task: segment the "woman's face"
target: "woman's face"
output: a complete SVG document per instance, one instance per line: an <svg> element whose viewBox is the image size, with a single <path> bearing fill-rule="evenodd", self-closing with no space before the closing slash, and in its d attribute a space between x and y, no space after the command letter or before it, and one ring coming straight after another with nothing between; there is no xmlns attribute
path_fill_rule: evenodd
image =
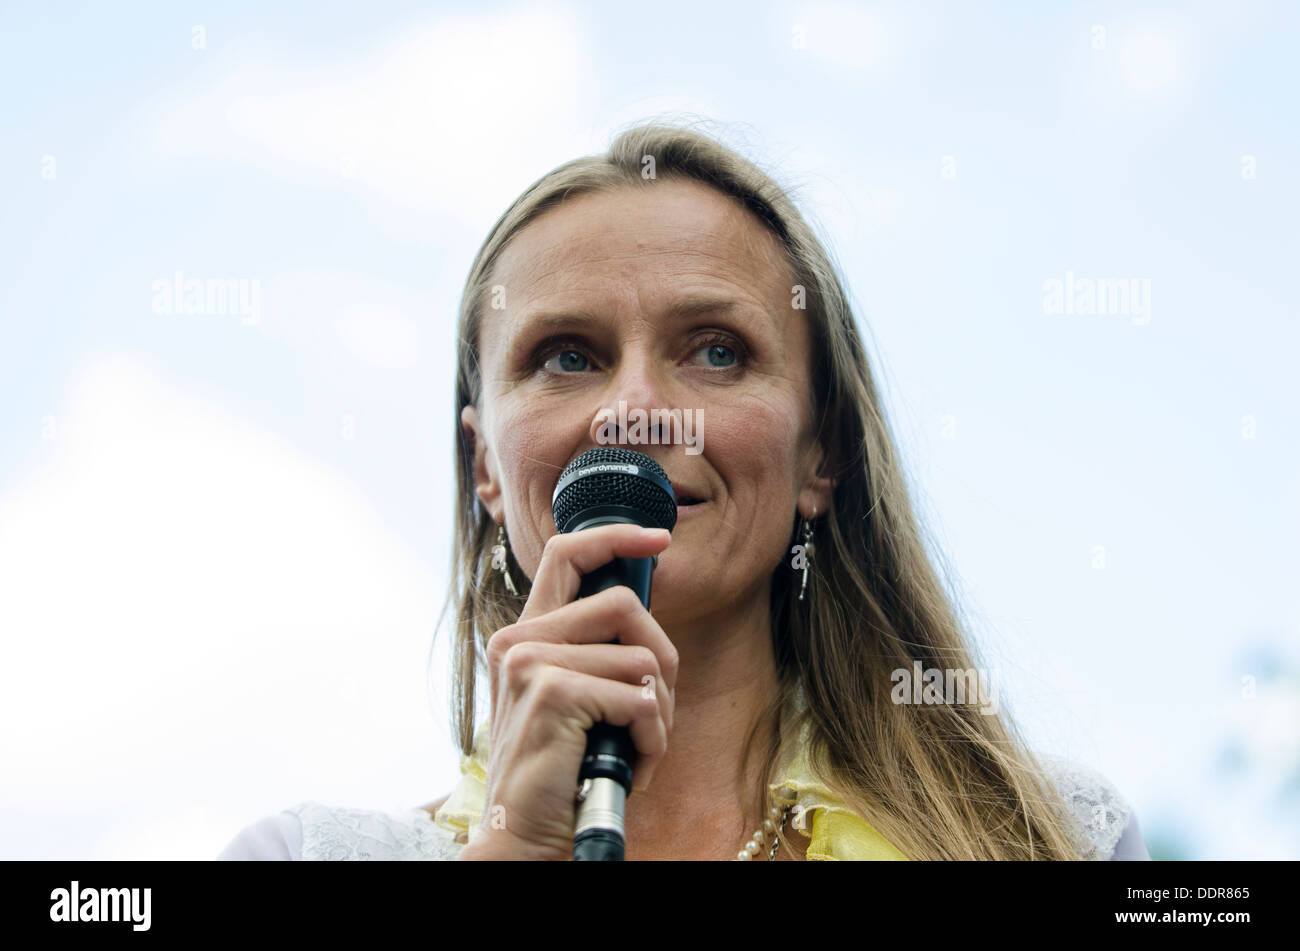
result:
<svg viewBox="0 0 1300 951"><path fill-rule="evenodd" d="M505 523L513 556L531 580L547 539L556 533L550 504L561 471L584 450L615 444L644 453L662 464L678 493L701 501L678 509L678 523L655 571L651 609L664 628L744 603L766 610L769 576L779 565L792 572L787 544L796 506L805 517L828 511L830 481L817 476L822 454L814 439L810 374L812 337L806 310L794 307L793 280L778 239L736 201L698 182L662 181L650 187L580 195L549 211L520 231L499 258L491 280L500 295L483 310L479 342L483 389L478 407L465 407L461 423L474 448L477 495L498 523ZM680 411L683 425L668 424L666 411Z"/></svg>

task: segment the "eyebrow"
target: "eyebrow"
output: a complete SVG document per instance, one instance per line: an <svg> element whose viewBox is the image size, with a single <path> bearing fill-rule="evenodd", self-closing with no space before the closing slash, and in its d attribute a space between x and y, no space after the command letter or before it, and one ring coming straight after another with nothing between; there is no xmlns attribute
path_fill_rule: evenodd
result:
<svg viewBox="0 0 1300 951"><path fill-rule="evenodd" d="M694 297L676 300L662 312L669 321L679 322L707 314L731 313L737 311L755 311L766 314L766 310L752 303L731 298L715 297ZM588 322L610 322L588 311L578 310L546 311L522 317L518 326L542 329L562 329Z"/></svg>

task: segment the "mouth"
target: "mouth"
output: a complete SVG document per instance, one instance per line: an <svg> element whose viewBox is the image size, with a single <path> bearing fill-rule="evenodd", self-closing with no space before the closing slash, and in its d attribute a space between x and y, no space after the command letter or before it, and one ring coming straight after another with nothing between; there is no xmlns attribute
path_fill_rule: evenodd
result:
<svg viewBox="0 0 1300 951"><path fill-rule="evenodd" d="M678 509L688 508L704 504L708 500L691 488L682 487L673 482L672 486Z"/></svg>

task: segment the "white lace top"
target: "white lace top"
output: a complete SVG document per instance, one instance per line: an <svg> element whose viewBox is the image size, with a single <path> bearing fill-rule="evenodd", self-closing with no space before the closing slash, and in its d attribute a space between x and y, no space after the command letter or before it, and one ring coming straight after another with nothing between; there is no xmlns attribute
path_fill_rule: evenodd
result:
<svg viewBox="0 0 1300 951"><path fill-rule="evenodd" d="M313 801L306 801L252 824L240 832L217 857L222 860L454 860L462 847L458 832L437 823L432 815L420 807L393 813L349 808L332 808ZM1149 860L1133 809L1104 777L1085 766L1057 757L1039 755L1039 759L1069 805L1076 822L1075 841L1084 857L1091 860Z"/></svg>

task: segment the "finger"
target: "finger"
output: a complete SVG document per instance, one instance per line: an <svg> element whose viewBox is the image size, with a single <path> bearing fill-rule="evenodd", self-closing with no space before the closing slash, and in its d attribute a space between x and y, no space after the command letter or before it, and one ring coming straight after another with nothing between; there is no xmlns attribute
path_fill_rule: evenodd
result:
<svg viewBox="0 0 1300 951"><path fill-rule="evenodd" d="M654 652L669 690L675 690L679 664L678 651L632 589L619 585L562 606L542 616L502 628L488 640L489 667L495 667L514 644L532 640L558 643L591 644L607 643L617 638L621 644L645 646Z"/></svg>
<svg viewBox="0 0 1300 951"><path fill-rule="evenodd" d="M561 644L538 641L525 641L516 644L507 651L501 664L500 677L518 695L523 694L540 669L546 666L558 667L600 678L641 686L643 694L655 693L668 730L672 730L674 706L672 691L663 675L656 654L644 646L617 644Z"/></svg>
<svg viewBox="0 0 1300 951"><path fill-rule="evenodd" d="M577 596L583 576L619 557L641 558L655 556L667 547L671 536L667 529L649 529L630 524L596 526L575 532L552 535L547 541L520 621L543 615L573 601Z"/></svg>
<svg viewBox="0 0 1300 951"><path fill-rule="evenodd" d="M647 787L658 764L667 750L668 731L661 713L658 694L647 696L639 685L621 683L561 668L551 668L534 685L535 703L570 716L575 708L585 715L575 724L584 733L597 722L627 727L638 755L633 773L633 790L642 790ZM530 719L539 720L537 712L529 713Z"/></svg>

